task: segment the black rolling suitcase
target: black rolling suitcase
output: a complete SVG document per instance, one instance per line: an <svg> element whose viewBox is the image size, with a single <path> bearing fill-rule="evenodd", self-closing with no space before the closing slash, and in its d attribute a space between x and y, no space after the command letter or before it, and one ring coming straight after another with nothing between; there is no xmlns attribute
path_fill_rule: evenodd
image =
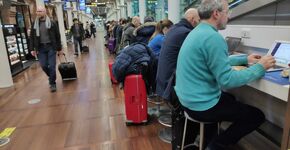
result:
<svg viewBox="0 0 290 150"><path fill-rule="evenodd" d="M82 49L83 52L89 52L89 47L87 46L83 46Z"/></svg>
<svg viewBox="0 0 290 150"><path fill-rule="evenodd" d="M63 81L64 80L73 80L77 79L77 73L76 69L75 64L74 62L68 62L64 53L63 55L65 59L65 62L62 62L59 55L58 55L60 62L59 66L58 64L58 69L61 75Z"/></svg>
<svg viewBox="0 0 290 150"><path fill-rule="evenodd" d="M86 40L83 41L82 52L89 52L89 48L88 44Z"/></svg>

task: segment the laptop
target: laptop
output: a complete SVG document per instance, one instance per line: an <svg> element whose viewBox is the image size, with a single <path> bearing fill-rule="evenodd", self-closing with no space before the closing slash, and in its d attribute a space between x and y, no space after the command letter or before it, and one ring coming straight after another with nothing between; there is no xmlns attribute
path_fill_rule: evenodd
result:
<svg viewBox="0 0 290 150"><path fill-rule="evenodd" d="M240 44L242 39L237 37L226 37L225 39L227 43L228 49L228 51L230 55L234 54L235 50L236 51Z"/></svg>
<svg viewBox="0 0 290 150"><path fill-rule="evenodd" d="M275 58L276 62L275 66L274 67L267 70L267 72L282 70L285 68L288 68L288 64L290 63L290 42L288 41L275 41L272 46L270 50L268 51L267 55L271 55Z"/></svg>

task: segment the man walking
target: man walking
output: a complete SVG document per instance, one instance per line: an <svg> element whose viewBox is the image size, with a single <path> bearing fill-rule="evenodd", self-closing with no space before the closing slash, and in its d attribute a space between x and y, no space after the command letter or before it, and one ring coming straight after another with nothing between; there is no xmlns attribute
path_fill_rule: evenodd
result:
<svg viewBox="0 0 290 150"><path fill-rule="evenodd" d="M74 55L78 56L78 44L81 52L82 52L82 41L84 37L84 34L85 32L82 24L80 23L79 22L77 18L74 18L73 21L74 24L72 26L70 30L70 31L72 34L74 39L75 53Z"/></svg>
<svg viewBox="0 0 290 150"><path fill-rule="evenodd" d="M92 21L90 24L91 35L93 35L95 39L96 35L95 32L96 34L96 28L94 23Z"/></svg>
<svg viewBox="0 0 290 150"><path fill-rule="evenodd" d="M56 90L56 53L61 54L62 54L62 49L59 30L57 24L54 22L47 16L45 7L39 6L36 13L37 16L34 23L32 24L33 26L31 30L30 43L31 54L38 57L39 61L40 64L43 70L49 78L49 83L51 92L55 92Z"/></svg>

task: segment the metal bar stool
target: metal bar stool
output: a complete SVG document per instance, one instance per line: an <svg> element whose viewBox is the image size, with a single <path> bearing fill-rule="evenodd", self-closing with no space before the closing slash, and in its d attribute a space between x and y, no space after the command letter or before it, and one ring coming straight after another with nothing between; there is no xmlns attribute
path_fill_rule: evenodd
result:
<svg viewBox="0 0 290 150"><path fill-rule="evenodd" d="M160 114L160 108L161 106L164 102L160 100L157 96L155 96L153 97L147 98L147 102L154 104L158 107L157 108L155 107L149 107L148 109L148 113L151 115L156 115L158 117Z"/></svg>
<svg viewBox="0 0 290 150"><path fill-rule="evenodd" d="M159 138L163 141L167 143L171 143L172 139L172 123L171 114L163 114L165 115L161 115L158 119L158 122L164 126L166 127L161 129L159 131Z"/></svg>
<svg viewBox="0 0 290 150"><path fill-rule="evenodd" d="M196 120L192 118L188 115L186 111L184 111L185 121L183 135L181 149L182 150L184 149L184 145L185 137L186 133L187 123L188 120L194 122L199 123L200 125L200 135L199 146L199 150L203 150L204 138L204 125L207 124L211 124L216 122L204 122ZM218 133L219 135L220 124L218 121Z"/></svg>

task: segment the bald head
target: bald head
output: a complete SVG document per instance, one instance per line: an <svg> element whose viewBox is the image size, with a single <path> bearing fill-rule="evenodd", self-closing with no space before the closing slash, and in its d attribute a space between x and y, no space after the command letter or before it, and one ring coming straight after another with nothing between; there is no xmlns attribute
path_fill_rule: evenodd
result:
<svg viewBox="0 0 290 150"><path fill-rule="evenodd" d="M46 15L46 8L42 6L37 6L36 15L41 18L45 17Z"/></svg>
<svg viewBox="0 0 290 150"><path fill-rule="evenodd" d="M194 28L200 21L200 17L199 17L197 9L193 8L188 9L185 13L184 16L184 17L189 23L190 21L190 23Z"/></svg>
<svg viewBox="0 0 290 150"><path fill-rule="evenodd" d="M140 18L138 16L134 16L133 18L132 16L132 25L133 23L135 27L137 27L141 25Z"/></svg>

